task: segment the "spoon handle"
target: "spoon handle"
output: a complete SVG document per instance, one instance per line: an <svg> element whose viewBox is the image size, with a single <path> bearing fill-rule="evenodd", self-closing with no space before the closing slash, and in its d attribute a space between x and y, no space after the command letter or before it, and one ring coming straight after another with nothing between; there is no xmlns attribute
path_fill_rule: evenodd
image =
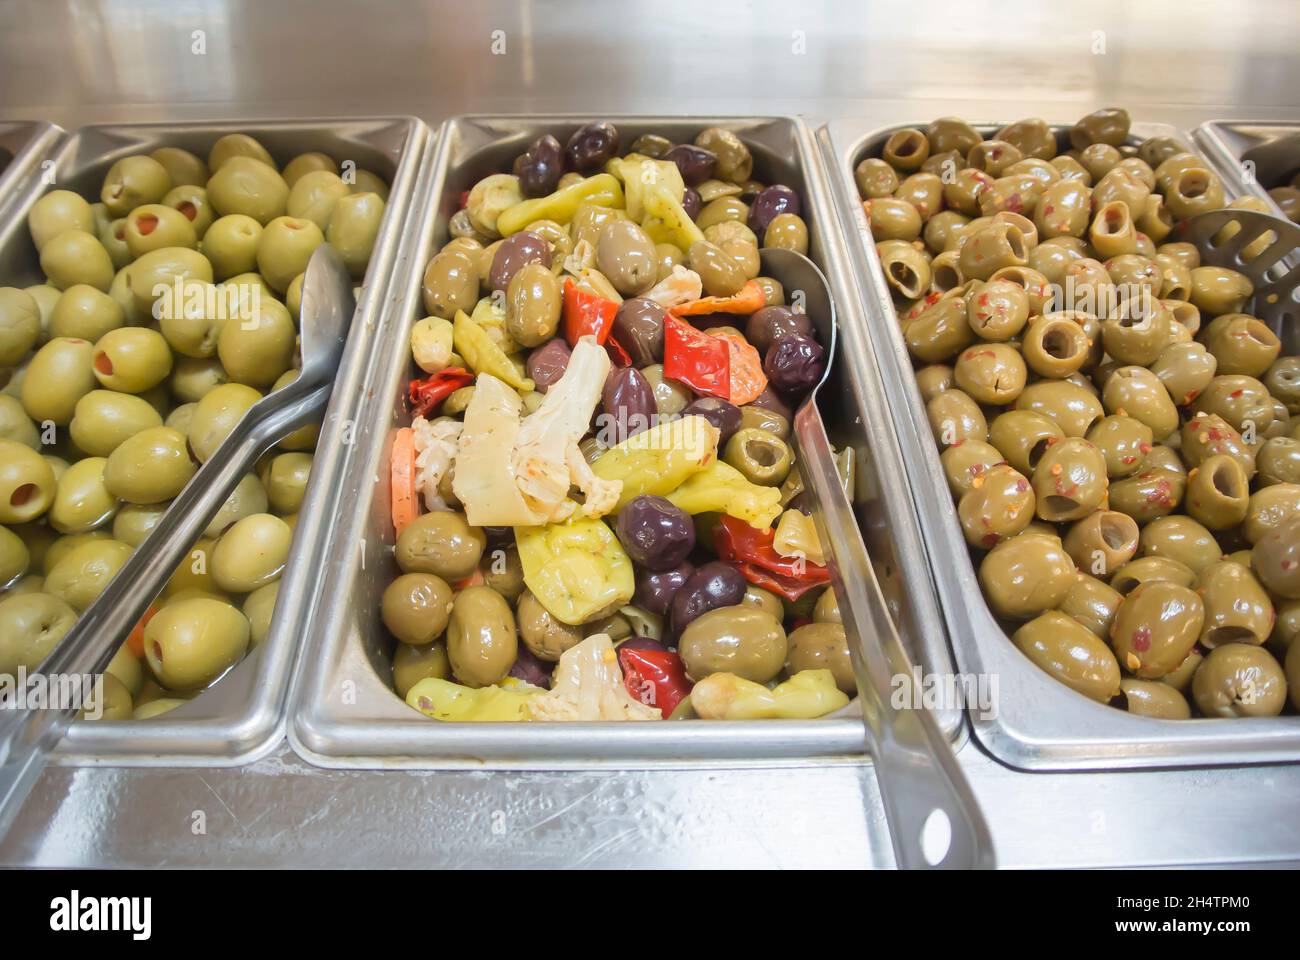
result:
<svg viewBox="0 0 1300 960"><path fill-rule="evenodd" d="M41 665L40 672L47 677L100 676L124 640L259 455L279 439L311 420L327 403L332 385L327 383L293 397L288 389L262 399L248 410L239 425L199 469L146 538L137 547L105 589L86 610ZM22 802L81 705L64 704L55 709L0 710L0 837L4 834Z"/></svg>

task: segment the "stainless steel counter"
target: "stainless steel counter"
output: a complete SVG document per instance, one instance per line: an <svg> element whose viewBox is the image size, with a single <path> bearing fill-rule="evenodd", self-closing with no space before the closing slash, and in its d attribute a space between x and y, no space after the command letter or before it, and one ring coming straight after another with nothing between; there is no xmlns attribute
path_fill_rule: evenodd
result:
<svg viewBox="0 0 1300 960"><path fill-rule="evenodd" d="M1069 121L1101 104L1123 104L1140 120L1161 120L1186 128L1211 118L1296 119L1300 114L1300 5L1285 0L1234 2L1098 0L1087 5L909 0L807 4L675 0L555 3L248 0L237 2L0 1L0 120L45 119L73 127L90 122L413 113L433 123L460 112L798 113L811 120L859 116L883 124L950 111L972 116L1033 115ZM284 750L250 766L226 770L55 768L48 771L0 849L1 865L352 866L890 866L893 859L871 766L857 763L566 772L359 772L314 769ZM999 864L1009 867L1300 861L1300 766L1131 773L1025 774L1000 766L967 741L958 754L992 829Z"/></svg>

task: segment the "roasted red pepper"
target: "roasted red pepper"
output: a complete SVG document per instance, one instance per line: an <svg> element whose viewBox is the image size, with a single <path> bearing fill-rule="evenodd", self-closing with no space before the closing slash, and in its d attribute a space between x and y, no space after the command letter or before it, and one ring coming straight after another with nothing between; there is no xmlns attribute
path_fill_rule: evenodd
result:
<svg viewBox="0 0 1300 960"><path fill-rule="evenodd" d="M667 314L664 320L664 377L686 384L697 394L706 394L726 400L730 400L730 350L727 341L697 330L686 322Z"/></svg>
<svg viewBox="0 0 1300 960"><path fill-rule="evenodd" d="M775 551L773 544L775 531L771 529L759 530L740 519L723 515L714 529L714 543L719 559L737 563L746 580L756 586L775 592L791 602L798 600L804 593L830 582L829 569L800 557L785 557Z"/></svg>
<svg viewBox="0 0 1300 960"><path fill-rule="evenodd" d="M409 395L413 416L425 417L455 390L474 382L474 375L462 367L448 367L423 379L412 380L409 385Z"/></svg>
<svg viewBox="0 0 1300 960"><path fill-rule="evenodd" d="M617 651L626 689L632 697L645 704L659 708L664 718L668 718L680 701L688 695L693 685L686 676L683 663L678 655L669 651L661 650L622 647Z"/></svg>
<svg viewBox="0 0 1300 960"><path fill-rule="evenodd" d="M623 346L619 343L615 337L611 334L607 339L604 344L607 353L610 357L612 363L619 368L624 368L632 365L632 359L630 355Z"/></svg>
<svg viewBox="0 0 1300 960"><path fill-rule="evenodd" d="M615 302L583 290L570 279L566 279L564 288L563 307L564 336L571 347L575 346L581 337L589 335L594 336L598 344L605 344L613 324L619 305Z"/></svg>

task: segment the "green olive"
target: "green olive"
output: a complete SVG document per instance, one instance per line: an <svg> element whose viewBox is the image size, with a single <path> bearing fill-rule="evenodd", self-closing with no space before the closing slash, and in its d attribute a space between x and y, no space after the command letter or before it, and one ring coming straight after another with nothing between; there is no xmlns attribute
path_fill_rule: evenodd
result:
<svg viewBox="0 0 1300 960"><path fill-rule="evenodd" d="M133 547L138 546L157 525L165 513L169 504L125 504L118 510L113 520L112 537Z"/></svg>
<svg viewBox="0 0 1300 960"><path fill-rule="evenodd" d="M220 288L204 281L193 280L183 283L180 303L173 297L157 306L158 328L170 348L178 354L192 358L209 358L216 355L221 329L232 312L226 308L230 301L230 290L224 286Z"/></svg>
<svg viewBox="0 0 1300 960"><path fill-rule="evenodd" d="M271 509L281 515L296 513L301 506L309 479L313 460L312 455L305 453L282 453L271 459L262 477Z"/></svg>
<svg viewBox="0 0 1300 960"><path fill-rule="evenodd" d="M40 255L40 266L50 285L59 290L64 290L79 284L85 284L107 293L116 272L110 255L94 234L78 230L70 230L58 234L46 243Z"/></svg>
<svg viewBox="0 0 1300 960"><path fill-rule="evenodd" d="M197 402L188 430L188 441L191 449L200 462L206 462L230 433L236 428L246 413L262 396L256 389L239 383L228 383L215 387Z"/></svg>
<svg viewBox="0 0 1300 960"><path fill-rule="evenodd" d="M42 572L46 577L61 560L78 547L88 542L105 541L112 539L106 531L93 531L89 533L59 536L51 542L47 542L42 562ZM33 541L27 531L33 526L29 524L19 528L29 544ZM54 531L42 522L38 527L51 535Z"/></svg>
<svg viewBox="0 0 1300 960"><path fill-rule="evenodd" d="M275 162L272 156L258 140L248 134L236 133L224 135L217 140L210 149L207 162L207 166L214 174L233 158L252 158L275 169Z"/></svg>
<svg viewBox="0 0 1300 960"><path fill-rule="evenodd" d="M430 573L407 573L398 577L385 589L381 604L382 619L389 632L403 644L420 645L428 644L442 636L452 611L453 592L444 579Z"/></svg>
<svg viewBox="0 0 1300 960"><path fill-rule="evenodd" d="M316 248L326 241L320 228L311 220L281 215L270 221L263 230L257 249L257 262L259 271L273 290L283 293L295 277L305 271L307 264Z"/></svg>
<svg viewBox="0 0 1300 960"><path fill-rule="evenodd" d="M506 329L512 340L526 347L538 346L553 337L558 329L562 303L560 288L555 276L548 268L534 262L521 267L511 280L506 295Z"/></svg>
<svg viewBox="0 0 1300 960"><path fill-rule="evenodd" d="M171 428L161 426L147 428L136 433L121 442L108 457L104 473L104 482L109 492L117 498L132 503L148 504L170 499L181 491L197 469L189 454L185 435Z"/></svg>
<svg viewBox="0 0 1300 960"><path fill-rule="evenodd" d="M177 185L163 198L162 205L178 211L189 221L199 242L203 239L216 217L204 187L196 185Z"/></svg>
<svg viewBox="0 0 1300 960"><path fill-rule="evenodd" d="M191 690L206 687L242 658L249 646L250 625L243 613L230 604L204 597L195 597L164 605L149 621L144 630L145 655L155 677L168 689Z"/></svg>
<svg viewBox="0 0 1300 960"><path fill-rule="evenodd" d="M290 191L288 185L273 166L261 160L246 156L235 156L223 162L214 172L207 185L208 194L214 208L220 215L242 214L253 218L263 225L267 225L277 217L285 215Z"/></svg>
<svg viewBox="0 0 1300 960"><path fill-rule="evenodd" d="M1037 666L1072 689L1097 702L1106 703L1120 691L1120 669L1115 657L1106 644L1081 624L1060 611L1052 610L1041 614L1018 629L1011 637L1016 646Z"/></svg>
<svg viewBox="0 0 1300 960"><path fill-rule="evenodd" d="M118 501L106 490L103 477L107 459L100 457L88 457L71 465L58 480L55 497L47 516L49 523L61 533L82 533L103 526L112 520L118 508Z"/></svg>
<svg viewBox="0 0 1300 960"><path fill-rule="evenodd" d="M469 525L463 513L447 511L433 511L420 516L406 527L399 536L395 548L395 560L404 573L420 572L436 574L452 584L473 575L487 543L481 529Z"/></svg>
<svg viewBox="0 0 1300 960"><path fill-rule="evenodd" d="M35 424L27 414L16 397L0 393L0 439L18 442L38 452L41 447L41 436Z"/></svg>
<svg viewBox="0 0 1300 960"><path fill-rule="evenodd" d="M59 338L51 339L38 351L30 362L22 384L21 399L25 411L38 424L48 420L60 426L70 423L78 401L97 386L92 364L94 349L90 342L81 338Z"/></svg>
<svg viewBox="0 0 1300 960"><path fill-rule="evenodd" d="M765 407L750 404L741 407L741 430L756 430L773 435L783 441L789 440L790 434L790 424L788 419L779 412Z"/></svg>
<svg viewBox="0 0 1300 960"><path fill-rule="evenodd" d="M1219 561L1223 555L1222 550L1210 531L1191 517L1179 515L1157 518L1143 528L1140 539L1142 556L1162 557L1180 562L1198 574L1207 567Z"/></svg>
<svg viewBox="0 0 1300 960"><path fill-rule="evenodd" d="M1125 678L1120 683L1120 692L1124 709L1133 715L1174 720L1191 718L1190 708L1184 696L1176 689L1167 683Z"/></svg>
<svg viewBox="0 0 1300 960"><path fill-rule="evenodd" d="M138 695L142 690L145 678L143 665L140 658L133 653L128 644L123 643L105 669L105 674L118 680L132 697Z"/></svg>
<svg viewBox="0 0 1300 960"><path fill-rule="evenodd" d="M60 297L51 314L48 333L52 337L68 337L95 341L109 332L124 326L126 319L123 309L112 297L100 290L85 284L78 284L68 288Z"/></svg>
<svg viewBox="0 0 1300 960"><path fill-rule="evenodd" d="M793 454L788 445L774 434L756 428L742 428L734 433L727 443L723 459L742 473L750 482L767 486L779 486L789 472L793 461Z"/></svg>
<svg viewBox="0 0 1300 960"><path fill-rule="evenodd" d="M137 258L148 252L169 247L196 248L198 237L191 220L178 210L160 203L150 203L135 208L125 217L124 240L133 258Z"/></svg>
<svg viewBox="0 0 1300 960"><path fill-rule="evenodd" d="M287 561L292 537L292 530L283 519L263 513L250 515L237 521L222 534L212 552L211 569L213 580L221 589L234 593L247 593L278 578Z"/></svg>
<svg viewBox="0 0 1300 960"><path fill-rule="evenodd" d="M779 621L784 618L784 609L781 599L770 591L751 585L747 586L745 592L740 601L742 605L749 606L769 614Z"/></svg>
<svg viewBox="0 0 1300 960"><path fill-rule="evenodd" d="M1081 575L1062 600L1058 609L1073 618L1098 637L1107 637L1115 615L1123 599L1120 594L1102 581L1088 575Z"/></svg>
<svg viewBox="0 0 1300 960"><path fill-rule="evenodd" d="M440 642L419 646L401 643L393 656L393 686L398 695L403 698L416 683L427 678L451 679L451 667L445 644Z"/></svg>
<svg viewBox="0 0 1300 960"><path fill-rule="evenodd" d="M1205 611L1204 605L1199 595L1188 587L1166 581L1148 581L1133 588L1119 608L1110 632L1111 642L1117 656L1129 671L1144 679L1156 679L1176 669L1191 651L1201 633Z"/></svg>
<svg viewBox="0 0 1300 960"><path fill-rule="evenodd" d="M214 277L219 281L255 270L257 266L257 251L264 228L258 221L248 215L232 214L215 220L205 233L201 246L202 253L210 261Z"/></svg>
<svg viewBox="0 0 1300 960"><path fill-rule="evenodd" d="M19 594L7 593L0 596L0 674L14 675L20 666L30 670L34 670L76 622L76 612L62 599L48 593L31 593Z"/></svg>
<svg viewBox="0 0 1300 960"><path fill-rule="evenodd" d="M18 365L35 345L42 332L41 314L39 306L30 293L13 287L0 287L0 367Z"/></svg>
<svg viewBox="0 0 1300 960"><path fill-rule="evenodd" d="M512 545L505 548L498 547L484 553L480 565L486 584L494 589L510 602L516 602L525 589L522 566L516 546Z"/></svg>
<svg viewBox="0 0 1300 960"><path fill-rule="evenodd" d="M108 538L87 540L74 547L59 559L47 572L44 591L63 600L79 612L83 612L106 587L131 554L132 548L128 545Z"/></svg>
<svg viewBox="0 0 1300 960"><path fill-rule="evenodd" d="M1239 643L1229 643L1212 650L1197 669L1192 681L1192 696L1204 716L1225 718L1263 716L1277 716L1286 704L1287 677L1275 658L1261 647Z"/></svg>
<svg viewBox="0 0 1300 960"><path fill-rule="evenodd" d="M470 687L480 687L496 683L506 676L517 658L518 648L515 620L507 601L487 586L470 586L456 595L446 630L446 645L453 674L458 681Z"/></svg>
<svg viewBox="0 0 1300 960"><path fill-rule="evenodd" d="M714 673L727 672L758 683L765 683L778 675L784 666L789 647L781 622L769 614L744 604L711 609L690 622L682 633L679 643L679 652L689 676L697 681Z"/></svg>
<svg viewBox="0 0 1300 960"><path fill-rule="evenodd" d="M657 413L662 417L673 417L681 413L695 398L693 393L682 384L664 377L662 364L654 364L642 369L642 373L650 384L655 400Z"/></svg>
<svg viewBox="0 0 1300 960"><path fill-rule="evenodd" d="M155 304L162 300L160 311L179 311L176 302L178 288L187 300L190 294L186 283L194 280L211 283L213 279L212 266L199 251L183 247L166 247L145 253L128 268L132 294L137 309L141 315L158 319L163 313L155 314Z"/></svg>
<svg viewBox="0 0 1300 960"><path fill-rule="evenodd" d="M17 581L25 575L32 564L30 551L22 538L7 527L0 525L0 592L15 585Z"/></svg>
<svg viewBox="0 0 1300 960"><path fill-rule="evenodd" d="M833 622L813 622L799 627L790 633L788 639L788 649L784 670L786 675L791 677L803 670L812 669L829 669L834 677L837 688L853 697L857 692L857 686L849 654L845 629L841 624Z"/></svg>
<svg viewBox="0 0 1300 960"><path fill-rule="evenodd" d="M163 166L174 186L187 185L204 186L209 178L209 168L202 159L189 151L180 148L168 146L159 148L151 152L149 156Z"/></svg>
<svg viewBox="0 0 1300 960"><path fill-rule="evenodd" d="M218 340L217 353L231 380L259 388L268 387L290 368L293 358L297 332L287 308L281 302L269 297L259 297L259 308L247 321L232 317L223 324Z"/></svg>
<svg viewBox="0 0 1300 960"><path fill-rule="evenodd" d="M27 221L34 246L39 253L48 241L63 232L74 230L90 233L96 233L96 224L91 204L75 192L66 190L54 190L44 195L33 206L28 214Z"/></svg>
<svg viewBox="0 0 1300 960"><path fill-rule="evenodd" d="M332 170L323 168L304 172L292 182L287 207L290 216L310 219L324 232L327 228L338 200L351 195L351 188ZM290 169L286 168L286 182Z"/></svg>
<svg viewBox="0 0 1300 960"><path fill-rule="evenodd" d="M736 294L744 287L746 280L744 273L731 257L721 248L715 244L705 241L698 241L691 246L688 255L689 266L700 276L705 293L710 296L726 297Z"/></svg>
<svg viewBox="0 0 1300 960"><path fill-rule="evenodd" d="M424 308L427 314L451 321L457 311L471 312L478 300L480 281L480 274L473 260L465 253L455 250L444 250L431 259L423 276L422 287Z"/></svg>
<svg viewBox="0 0 1300 960"><path fill-rule="evenodd" d="M555 617L541 604L530 590L525 589L520 595L517 605L517 620L520 636L530 652L541 661L556 662L564 652L581 641L585 634L584 627L566 624Z"/></svg>
<svg viewBox="0 0 1300 960"><path fill-rule="evenodd" d="M227 382L229 378L219 359L215 357L203 359L180 356L175 358L172 374L168 382L168 387L173 397L180 403L195 403L216 387Z"/></svg>
<svg viewBox="0 0 1300 960"><path fill-rule="evenodd" d="M1078 570L1059 539L1030 532L1025 532L999 542L984 558L979 566L979 580L996 615L1013 620L1028 620L1059 605L1078 578Z"/></svg>
<svg viewBox="0 0 1300 960"><path fill-rule="evenodd" d="M136 394L145 392L167 379L172 367L172 354L163 336L155 330L139 327L127 327L109 331L95 344L92 361L94 374L102 386L118 392Z"/></svg>
<svg viewBox="0 0 1300 960"><path fill-rule="evenodd" d="M354 192L349 196L339 199L334 207L326 233L329 242L339 253L353 278L359 280L364 277L383 218L386 202L375 192Z"/></svg>
<svg viewBox="0 0 1300 960"><path fill-rule="evenodd" d="M138 155L126 157L116 162L110 169L104 180L100 197L110 215L121 218L140 205L156 203L170 190L173 184L166 168L157 160L148 156Z"/></svg>
<svg viewBox="0 0 1300 960"><path fill-rule="evenodd" d="M0 439L0 522L7 525L25 523L43 515L53 503L56 491L56 481L53 469L38 453L23 444Z"/></svg>

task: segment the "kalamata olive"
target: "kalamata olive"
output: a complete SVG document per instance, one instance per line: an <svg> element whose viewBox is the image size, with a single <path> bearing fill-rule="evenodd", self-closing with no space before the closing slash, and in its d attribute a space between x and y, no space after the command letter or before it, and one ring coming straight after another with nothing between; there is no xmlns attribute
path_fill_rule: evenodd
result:
<svg viewBox="0 0 1300 960"><path fill-rule="evenodd" d="M665 309L654 301L638 297L625 299L617 311L612 329L612 336L628 352L634 366L641 367L663 362Z"/></svg>
<svg viewBox="0 0 1300 960"><path fill-rule="evenodd" d="M675 593L669 608L669 634L675 640L690 622L709 610L740 603L746 588L746 580L737 567L720 561L715 561L699 567Z"/></svg>
<svg viewBox="0 0 1300 960"><path fill-rule="evenodd" d="M599 169L618 152L619 136L616 126L606 121L588 124L578 129L568 140L565 149L565 153L568 164L572 169L584 174Z"/></svg>
<svg viewBox="0 0 1300 960"><path fill-rule="evenodd" d="M687 187L694 187L713 177L718 157L712 151L691 144L679 144L670 149L661 159L673 161L677 166Z"/></svg>
<svg viewBox="0 0 1300 960"><path fill-rule="evenodd" d="M818 383L823 373L825 349L811 337L795 334L779 337L768 349L764 358L764 371L775 388L789 396L800 397Z"/></svg>
<svg viewBox="0 0 1300 960"><path fill-rule="evenodd" d="M762 236L773 219L782 213L800 214L801 206L798 195L789 187L781 184L774 184L763 189L754 199L751 205L747 224L758 236Z"/></svg>
<svg viewBox="0 0 1300 960"><path fill-rule="evenodd" d="M615 526L616 535L633 562L646 569L655 572L667 572L679 566L686 558L695 545L695 528L690 515L663 497L652 495L641 495L634 498L620 509Z"/></svg>
<svg viewBox="0 0 1300 960"><path fill-rule="evenodd" d="M571 355L571 350L563 337L557 337L531 351L526 362L527 374L535 383L538 392L545 393L548 387L558 381L564 374Z"/></svg>
<svg viewBox="0 0 1300 960"><path fill-rule="evenodd" d="M703 417L720 431L718 446L720 450L740 427L742 417L740 409L735 405L715 397L705 396L692 401L682 412L682 416L697 415Z"/></svg>
<svg viewBox="0 0 1300 960"><path fill-rule="evenodd" d="M788 306L764 306L750 316L745 329L746 339L761 353L765 353L773 342L783 336L791 334L810 334L811 324L806 314L793 312Z"/></svg>
<svg viewBox="0 0 1300 960"><path fill-rule="evenodd" d="M525 153L516 158L513 169L514 176L518 177L521 190L525 197L534 198L547 195L555 191L564 168L564 156L558 140L549 133L535 139Z"/></svg>
<svg viewBox="0 0 1300 960"><path fill-rule="evenodd" d="M516 660L508 675L531 685L549 689L551 681L551 676L555 665L541 660L524 644L519 644Z"/></svg>
<svg viewBox="0 0 1300 960"><path fill-rule="evenodd" d="M657 411L653 388L648 379L635 366L613 369L606 379L602 394L603 411L597 418L596 427L597 437L607 446L614 446L631 436L650 428L654 424Z"/></svg>
<svg viewBox="0 0 1300 960"><path fill-rule="evenodd" d="M489 289L496 291L505 291L516 273L523 267L532 263L538 263L549 269L552 261L550 245L542 236L529 231L520 231L501 241L493 258L489 274Z"/></svg>
<svg viewBox="0 0 1300 960"><path fill-rule="evenodd" d="M769 385L764 391L746 406L759 407L777 414L788 422L792 419L792 411L789 404Z"/></svg>
<svg viewBox="0 0 1300 960"><path fill-rule="evenodd" d="M486 526L481 528L486 540L486 550L491 551L497 549L503 549L515 543L514 528L509 526Z"/></svg>
<svg viewBox="0 0 1300 960"><path fill-rule="evenodd" d="M671 570L658 572L640 570L636 571L636 586L633 600L637 605L659 616L667 616L671 602L676 593L695 571L694 565L688 561Z"/></svg>
<svg viewBox="0 0 1300 960"><path fill-rule="evenodd" d="M619 650L625 649L640 650L651 650L661 652L667 652L667 647L663 644L649 637L640 637L634 636L617 645Z"/></svg>
<svg viewBox="0 0 1300 960"><path fill-rule="evenodd" d="M702 200L698 191L692 187L687 187L684 192L682 204L683 208L693 221L696 219L701 211L702 207Z"/></svg>

